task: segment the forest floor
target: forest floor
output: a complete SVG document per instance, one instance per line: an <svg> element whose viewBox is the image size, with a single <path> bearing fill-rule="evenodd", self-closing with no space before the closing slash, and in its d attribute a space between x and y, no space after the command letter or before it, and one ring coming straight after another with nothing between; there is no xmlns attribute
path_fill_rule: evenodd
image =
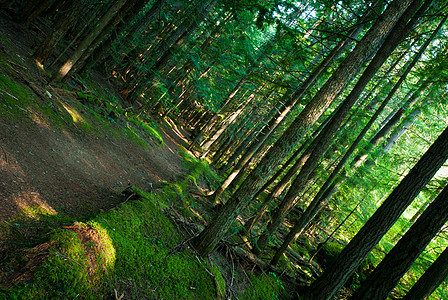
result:
<svg viewBox="0 0 448 300"><path fill-rule="evenodd" d="M43 39L43 24L27 29L11 20L6 12L0 11L0 296L4 288L9 298L45 297L50 289L52 297L74 297L80 290L97 293L95 272L100 273L109 268L96 254L114 258L122 255L123 265L117 264L101 293L109 293L109 297L118 299L135 298L176 298L197 298L199 293L204 298L242 297L250 300L257 293L276 297L278 289L283 286L273 273L257 277L247 273L229 249L224 249L224 254L215 253L208 261L201 261L192 250L183 251L185 241L199 230L214 212L205 197L197 196L186 199L182 192L192 184L197 188L197 169L204 170L202 162L181 152L187 144L188 130L168 120L156 122L136 116L129 117L122 111L116 112L116 103L123 103L113 85L95 72L88 78L76 78L62 86L48 85L49 73L38 66L32 57L33 50ZM81 253L72 253L73 238L67 231L77 235L81 242ZM160 265L156 273L151 269L138 270L133 278L134 267L145 268ZM68 282L84 282L84 286L63 286L64 279ZM88 270L87 280L84 270L78 270L80 265L85 265ZM135 263L148 256L152 262ZM61 257L65 258L56 267L52 264ZM105 99L111 100L108 106L100 103ZM133 192L122 194L131 185ZM114 249L107 248L111 237ZM255 269L255 265L246 266L246 270ZM67 271L57 273L62 265ZM77 278L64 278L69 273ZM142 200L138 204L127 200ZM143 249L140 243L149 243ZM187 286L178 286L183 280ZM133 243L133 250L126 249ZM179 210L173 207L178 202ZM124 228L118 233L119 225Z"/></svg>
<svg viewBox="0 0 448 300"><path fill-rule="evenodd" d="M186 131L163 124L157 128L163 136L163 146L146 135L140 129L132 127L126 137L116 132L120 126L131 126L128 124L98 120L76 99L77 95L70 90L54 88L48 85L40 70L31 56L32 46L36 44L36 35L17 24L0 19L0 45L2 84L0 88L1 105L0 112L0 192L0 220L5 220L21 213L43 210L54 213L62 213L74 216L86 216L101 209L107 209L117 204L122 199L116 195L129 186L133 185L145 190L162 180L170 181L183 171L178 153L179 145L185 145ZM24 89L20 92L28 93L33 103L21 102L11 92L11 87ZM135 142L136 137L143 140L144 145ZM72 89L80 89L75 84Z"/></svg>

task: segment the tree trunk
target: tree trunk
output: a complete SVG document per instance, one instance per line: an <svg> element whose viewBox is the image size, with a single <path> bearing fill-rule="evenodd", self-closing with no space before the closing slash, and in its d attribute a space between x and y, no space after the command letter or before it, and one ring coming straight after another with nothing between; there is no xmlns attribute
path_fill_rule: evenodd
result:
<svg viewBox="0 0 448 300"><path fill-rule="evenodd" d="M423 213L381 262L356 291L351 299L386 299L389 294L398 283L401 278L409 269L421 253L448 220L448 184L433 202L427 208Z"/></svg>
<svg viewBox="0 0 448 300"><path fill-rule="evenodd" d="M171 55L171 51L182 44L184 40L184 38L191 34L194 30L204 18L203 16L216 2L216 0L204 0L197 4L198 8L194 7L192 14L187 16L186 19L173 30L170 35L158 43L150 53L146 53L144 57L150 57L151 62L149 67L150 71L146 71L145 74L140 74L138 82L129 95L128 98L131 102L135 102L142 93L144 93L148 86L144 82L148 82L150 85L154 77L154 72L162 67L168 60Z"/></svg>
<svg viewBox="0 0 448 300"><path fill-rule="evenodd" d="M282 103L275 116L271 120L256 137L256 142L251 144L250 148L246 152L234 168L231 173L214 194L216 204L220 196L231 183L236 179L237 183L242 176L238 176L240 173L247 165L267 139L271 136L278 126L295 106L297 102L308 90L311 85L319 78L321 74L331 63L335 58L339 56L342 52L360 33L364 27L363 20L369 14L365 14L363 18L360 19L361 24L354 30L352 32L348 38L340 41L338 45L331 51L307 79L303 82L292 96L286 93L279 102Z"/></svg>
<svg viewBox="0 0 448 300"><path fill-rule="evenodd" d="M120 11L103 31L101 34L105 36L110 33L113 29L113 33L103 42L103 38L97 38L100 42L100 43L93 52L88 58L84 58L85 62L79 72L84 72L91 69L93 67L102 59L106 57L110 53L112 46L118 41L120 36L124 33L126 28L141 11L147 4L148 0L136 0L133 2L127 2L130 3L122 7Z"/></svg>
<svg viewBox="0 0 448 300"><path fill-rule="evenodd" d="M386 141L382 149L383 152L388 152L396 142L421 114L421 109L422 108L418 107L413 110L403 122L394 130Z"/></svg>
<svg viewBox="0 0 448 300"><path fill-rule="evenodd" d="M26 25L28 27L33 23L35 19L41 15L47 8L51 6L53 0L41 0L36 3L32 0L26 2L26 4L22 9L20 13L20 21Z"/></svg>
<svg viewBox="0 0 448 300"><path fill-rule="evenodd" d="M118 12L123 5L125 4L126 0L115 0L112 6L101 18L93 29L80 43L77 48L71 56L57 72L52 75L51 82L59 82L69 73L72 68L87 50L94 41L101 33L103 29L107 26L112 19Z"/></svg>
<svg viewBox="0 0 448 300"><path fill-rule="evenodd" d="M69 78L76 72L82 70L85 64L94 52L102 44L109 33L115 28L118 30L124 30L125 24L122 26L117 26L128 13L131 8L137 8L144 5L145 0L127 0L126 2L114 16L107 25L102 31L94 40L84 52L81 56L72 67L62 80L65 81ZM89 63L95 63L92 59Z"/></svg>
<svg viewBox="0 0 448 300"><path fill-rule="evenodd" d="M60 13L53 27L54 29L52 33L47 36L45 40L35 52L34 57L36 61L43 65L53 52L56 45L59 41L65 34L75 22L76 18L77 19L82 8L85 4L85 1L81 1L81 3L77 1L68 1L62 9L64 12Z"/></svg>
<svg viewBox="0 0 448 300"><path fill-rule="evenodd" d="M436 30L433 34L420 49L406 69L398 82L394 86L386 98L352 144L319 191L305 212L301 216L295 225L290 231L286 237L282 245L276 253L270 264L276 264L290 243L298 237L315 216L324 206L329 198L331 191L325 196L326 192L339 172L340 172L367 132L371 127L404 81L409 73L434 37L438 30ZM372 143L374 147L379 143L381 138L391 129L393 125L397 123L404 112L403 107L388 122L373 138L374 142ZM422 86L406 104L409 105L417 100L418 96L426 88ZM360 166L355 164L355 168ZM322 132L326 132L325 128Z"/></svg>
<svg viewBox="0 0 448 300"><path fill-rule="evenodd" d="M328 267L326 271L311 285L306 299L330 299L345 282L351 276L358 266L392 226L411 203L421 190L431 179L438 170L448 158L448 127L431 146L417 163L360 230L339 255L334 263Z"/></svg>
<svg viewBox="0 0 448 300"><path fill-rule="evenodd" d="M382 65L393 51L412 28L418 18L413 18L410 22L409 20L419 8L420 1L416 1L410 5L381 46L377 53L365 70L353 89L344 101L328 124L324 128L319 135L311 144L295 165L292 171L296 171L301 168L300 174L296 177L289 190L273 215L265 231L258 240L254 252L257 253L265 248L270 237L274 235L297 200L298 196L302 193L309 176L316 166L321 157L328 148L333 136L337 131L352 107L356 102L364 89ZM308 212L301 216L300 222L290 233L287 238L286 246L280 247L284 251L297 232L303 230L309 222L319 210L318 205L320 199L315 199L316 207L312 206ZM365 129L367 131L388 103L392 96L390 95L383 103ZM412 63L410 68L407 70L395 87L396 91L406 77L413 65ZM425 45L413 61L414 65L423 52L427 45ZM293 175L290 169L290 178L283 179L283 189ZM365 133L362 136L358 137L360 141ZM427 8L425 6L421 13ZM280 258L278 253L276 259ZM344 159L348 160L348 156ZM354 151L355 147L351 150Z"/></svg>
<svg viewBox="0 0 448 300"><path fill-rule="evenodd" d="M431 295L443 282L448 276L448 246L431 266L425 272L408 292L402 299L403 300L428 299Z"/></svg>
<svg viewBox="0 0 448 300"><path fill-rule="evenodd" d="M244 83L247 76L243 76L245 77L241 78L232 90L228 95L224 101L224 102L220 109L216 112L214 114L204 126L202 129L191 143L188 149L191 150L195 145L199 145L202 138L204 134L211 130L212 127L218 122L219 122L219 113L225 110L231 105L231 101L236 94Z"/></svg>
<svg viewBox="0 0 448 300"><path fill-rule="evenodd" d="M413 105L417 99L419 99L427 87L430 81L426 81L426 84L421 85L412 95L410 99L399 109L394 113L393 113L391 118L387 122L369 141L368 146L364 147L361 151L366 153L356 156L354 160L353 167L358 168L367 158L372 149L379 145L383 139L394 127L401 119L405 112L405 110ZM395 90L393 89L391 92Z"/></svg>
<svg viewBox="0 0 448 300"><path fill-rule="evenodd" d="M311 138L316 137L331 119L337 109L333 113L328 116L311 135L291 156L283 165L255 194L252 198L250 202L254 201L267 189L274 183L277 178L281 176L285 171L300 154L305 148L306 150L311 141ZM266 196L265 200L262 203L257 209L258 212L253 216L247 220L244 226L244 232L240 232L242 236L247 236L253 228L255 224L259 221L267 210L269 206L271 201L275 199L271 196L272 192L271 194Z"/></svg>
<svg viewBox="0 0 448 300"><path fill-rule="evenodd" d="M294 121L281 137L268 152L263 159L224 206L221 211L199 235L192 240L193 247L203 256L209 255L225 234L230 225L240 213L248 204L252 197L267 180L277 166L299 142L307 131L327 108L341 91L345 89L348 83L357 73L360 67L379 44L412 1L408 0L395 0L385 11L341 64Z"/></svg>
<svg viewBox="0 0 448 300"><path fill-rule="evenodd" d="M216 131L214 133L207 141L203 146L204 152L201 157L202 158L206 157L206 156L212 148L213 146L220 137L227 129L230 125L234 123L237 118L241 115L246 107L251 104L254 99L256 95L265 85L258 87L257 91L252 92L239 108L234 112L227 116L222 122L220 128Z"/></svg>

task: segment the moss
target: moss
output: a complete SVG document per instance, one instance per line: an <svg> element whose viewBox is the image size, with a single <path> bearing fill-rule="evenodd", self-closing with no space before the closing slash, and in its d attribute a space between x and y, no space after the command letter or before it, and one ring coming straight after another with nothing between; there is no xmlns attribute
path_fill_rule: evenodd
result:
<svg viewBox="0 0 448 300"><path fill-rule="evenodd" d="M162 135L158 132L154 123L152 122L142 120L139 116L132 116L128 117L129 121L141 129L160 145L163 145L163 139Z"/></svg>
<svg viewBox="0 0 448 300"><path fill-rule="evenodd" d="M255 299L281 299L285 298L286 294L285 288L282 283L277 277L274 273L270 272L268 275L263 273L259 275L250 275L252 286L246 290L242 298L250 300Z"/></svg>
<svg viewBox="0 0 448 300"><path fill-rule="evenodd" d="M213 187L217 187L222 179L211 169L209 163L204 159L198 159L189 153L185 148L181 147L179 154L185 167L186 167L189 172L188 173L191 178L193 183L197 184L197 180L201 178L209 185Z"/></svg>
<svg viewBox="0 0 448 300"><path fill-rule="evenodd" d="M42 264L37 267L32 280L16 286L5 294L13 299L41 299L74 298L82 291L89 291L92 287L89 283L86 271L87 267L87 256L80 242L75 233L67 230L58 230L53 236L52 240L57 241L49 251L49 256ZM90 292L86 292L86 298L92 298Z"/></svg>
<svg viewBox="0 0 448 300"><path fill-rule="evenodd" d="M221 272L220 271L218 267L215 263L212 263L212 269L211 269L214 276L216 288L217 288L217 296L220 300L221 299L225 298L226 290L226 284Z"/></svg>
<svg viewBox="0 0 448 300"><path fill-rule="evenodd" d="M53 100L53 96L49 97L45 102L26 87L12 80L7 76L0 74L0 92L3 96L4 102L0 105L3 106L2 114L12 119L26 120L30 120L39 125L56 128L66 127L70 124L74 124L74 127L90 131L96 130L85 117L81 115L77 107L64 102Z"/></svg>
<svg viewBox="0 0 448 300"><path fill-rule="evenodd" d="M26 109L28 106L32 106L32 101L35 96L21 85L13 81L8 77L0 73L0 93L2 94L2 98L4 102L2 103L3 109L2 108L3 113L12 118L17 118L21 119L26 118L30 119L30 112Z"/></svg>
<svg viewBox="0 0 448 300"><path fill-rule="evenodd" d="M126 127L124 129L123 127L122 133L127 139L135 143L141 147L145 149L150 149L150 145L147 142L132 126L128 123Z"/></svg>
<svg viewBox="0 0 448 300"><path fill-rule="evenodd" d="M320 259L323 260L325 265L328 265L334 262L344 247L344 246L338 243L330 242L326 242L328 243L325 243L322 249L319 254Z"/></svg>
<svg viewBox="0 0 448 300"><path fill-rule="evenodd" d="M8 297L35 299L54 298L64 299L79 297L89 299L98 299L106 297L115 291L120 295L124 294L126 298L163 299L215 299L218 291L215 279L222 289L223 279L217 272L213 278L206 269L205 264L197 260L194 253L181 247L183 239L171 221L160 211L158 202L163 200L163 194L147 193L132 189L140 195L145 196L142 200L125 202L117 209L99 215L90 221L79 225L93 228L101 238L102 248L95 247L92 243L81 244L75 233L68 230L58 230L51 240L57 241L57 246L51 251L47 260L41 265L32 282L18 285L8 291ZM88 252L95 248L97 265L94 279L89 269Z"/></svg>

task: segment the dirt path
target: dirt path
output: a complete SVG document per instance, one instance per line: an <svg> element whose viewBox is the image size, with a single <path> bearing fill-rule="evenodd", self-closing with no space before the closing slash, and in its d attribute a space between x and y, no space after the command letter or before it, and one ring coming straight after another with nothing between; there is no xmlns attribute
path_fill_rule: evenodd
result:
<svg viewBox="0 0 448 300"><path fill-rule="evenodd" d="M108 134L103 135L83 130L73 122L61 128L53 126L41 118L41 112L32 109L25 103L21 106L19 101L18 109L33 115L28 118L12 118L9 109L13 109L7 102L8 93L13 93L4 89L0 93L0 222L4 222L20 213L34 215L43 213L56 214L66 214L70 216L82 217L113 206L123 199L118 194L130 184L146 190L160 180L173 180L182 170L182 165L178 155L179 145L185 145L181 132L174 127L160 125L165 145L160 146L151 141L149 137L144 137L152 147L149 151L131 141ZM0 65L0 74L6 75L6 68L11 68L9 79L20 85L30 93L34 93L33 101L37 101L40 106L49 105L40 92L36 93L29 85L35 85L44 92L42 76L31 58L31 45L36 42L31 33L5 18L5 14L0 14L0 44L0 53L4 66ZM75 106L77 100L59 93L58 98L62 105ZM82 117L89 119L88 113L83 111ZM6 44L5 37L15 45ZM22 82L28 82L28 86Z"/></svg>

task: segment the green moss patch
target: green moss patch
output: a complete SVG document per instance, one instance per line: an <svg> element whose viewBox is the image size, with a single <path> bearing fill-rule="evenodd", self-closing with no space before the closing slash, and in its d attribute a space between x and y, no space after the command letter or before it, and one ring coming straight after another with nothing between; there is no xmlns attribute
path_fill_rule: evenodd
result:
<svg viewBox="0 0 448 300"><path fill-rule="evenodd" d="M214 279L201 261L197 259L195 254L183 246L183 238L170 220L160 210L157 204L159 195L153 194L138 201L130 201L122 205L117 209L99 215L89 222L76 224L56 231L51 238L53 245L49 251L48 258L42 263L36 266L32 280L18 283L11 289L3 290L3 296L20 299L35 299L58 298L63 299L80 297L90 299L108 298L111 293L123 294L127 298L162 299L214 299L217 295L217 288Z"/></svg>
<svg viewBox="0 0 448 300"><path fill-rule="evenodd" d="M265 274L253 275L255 274L250 275L250 280L252 284L246 291L241 299L253 300L254 299L284 299L286 296L286 292L284 287L281 281L277 277L274 273L270 272L269 274Z"/></svg>

